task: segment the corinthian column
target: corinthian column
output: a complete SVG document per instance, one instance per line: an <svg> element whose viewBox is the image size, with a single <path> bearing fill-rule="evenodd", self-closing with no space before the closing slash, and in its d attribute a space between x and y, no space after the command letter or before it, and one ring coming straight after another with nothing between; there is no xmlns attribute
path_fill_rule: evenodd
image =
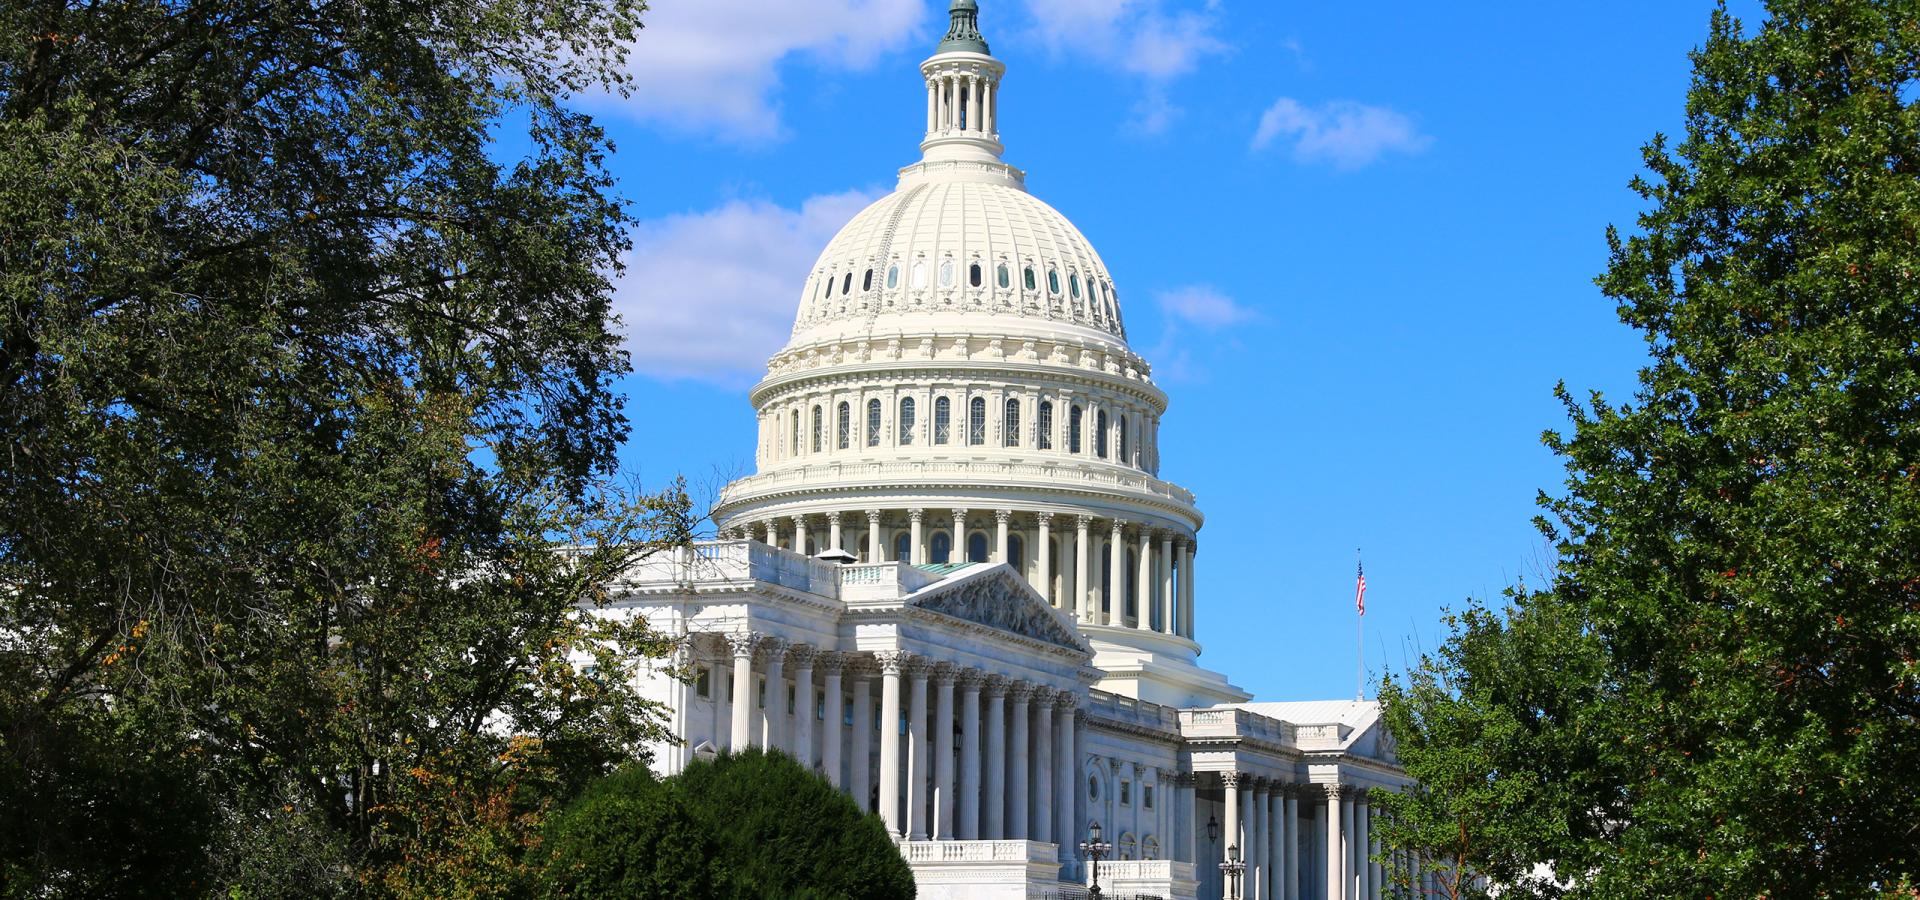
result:
<svg viewBox="0 0 1920 900"><path fill-rule="evenodd" d="M1056 695L1054 712L1057 734L1055 753L1057 773L1054 782L1055 789L1054 834L1060 847L1060 857L1064 865L1072 865L1077 858L1073 836L1076 831L1075 802L1078 796L1075 772L1077 765L1077 739L1076 706L1080 697L1075 692L1062 690Z"/></svg>
<svg viewBox="0 0 1920 900"><path fill-rule="evenodd" d="M765 652L767 667L765 679L766 688L762 711L763 723L760 746L766 751L783 750L786 719L786 693L783 669L787 645L783 639L768 639Z"/></svg>
<svg viewBox="0 0 1920 900"><path fill-rule="evenodd" d="M754 632L726 635L733 657L732 676L733 686L731 702L730 731L727 746L736 754L750 747L754 690L752 663L755 650L762 636Z"/></svg>
<svg viewBox="0 0 1920 900"><path fill-rule="evenodd" d="M959 820L954 830L959 840L980 840L980 807L982 759L980 690L985 679L979 670L969 669L961 673L959 683L961 695L960 723L961 727L960 774L958 793Z"/></svg>
<svg viewBox="0 0 1920 900"><path fill-rule="evenodd" d="M848 756L848 792L862 810L875 813L878 809L872 787L872 764L874 760L872 745L873 709L871 693L872 684L871 671L864 663L856 668L849 664L853 681L851 688L853 709Z"/></svg>
<svg viewBox="0 0 1920 900"><path fill-rule="evenodd" d="M1009 717L1011 732L1005 748L1008 755L1007 790L1003 801L1007 804L1006 839L1021 840L1028 838L1030 816L1028 810L1031 799L1028 787L1029 757L1030 753L1028 701L1033 687L1025 682L1016 682L1010 687L1011 709Z"/></svg>
<svg viewBox="0 0 1920 900"><path fill-rule="evenodd" d="M842 551L843 541L842 517L840 512L835 511L825 514L829 529L828 549L835 551Z"/></svg>
<svg viewBox="0 0 1920 900"><path fill-rule="evenodd" d="M896 835L903 833L900 803L901 759L900 724L901 674L910 654L897 651L875 653L882 675L882 704L880 728L880 768L879 801L880 813L890 832Z"/></svg>
<svg viewBox="0 0 1920 900"><path fill-rule="evenodd" d="M1059 600L1054 596L1052 570L1053 562L1050 536L1051 514L1042 513L1037 516L1038 532L1037 565L1037 580L1033 585L1051 605L1059 605Z"/></svg>
<svg viewBox="0 0 1920 900"><path fill-rule="evenodd" d="M819 664L824 681L823 690L824 695L821 750L821 768L825 776L835 788L843 787L842 764L842 751L844 720L842 685L844 658L839 653L829 652L820 655ZM864 761L864 746L856 754Z"/></svg>
<svg viewBox="0 0 1920 900"><path fill-rule="evenodd" d="M871 509L866 511L868 527L867 538L867 563L879 563L885 561L880 525L881 521L881 510Z"/></svg>
<svg viewBox="0 0 1920 900"><path fill-rule="evenodd" d="M1231 858L1227 855L1228 848L1240 848L1242 841L1242 829L1239 788L1243 778L1241 773L1233 771L1219 773L1222 780L1225 820L1222 825L1223 840L1221 844L1222 862L1227 861Z"/></svg>
<svg viewBox="0 0 1920 900"><path fill-rule="evenodd" d="M1175 560L1173 548L1173 531L1164 529L1161 533L1159 565L1162 576L1160 588L1161 592L1160 602L1162 613L1162 632L1168 634L1177 634L1176 617L1176 607Z"/></svg>
<svg viewBox="0 0 1920 900"><path fill-rule="evenodd" d="M1011 510L1002 509L995 511L994 516L996 527L996 537L994 562L1005 563L1011 563L1009 551L1009 540L1010 522L1013 514Z"/></svg>
<svg viewBox="0 0 1920 900"><path fill-rule="evenodd" d="M791 736L791 749L794 756L802 765L810 769L814 768L813 737L814 711L812 677L816 650L809 645L796 645L789 653L794 669L794 681L795 705Z"/></svg>
<svg viewBox="0 0 1920 900"><path fill-rule="evenodd" d="M1124 620L1125 590L1125 562L1124 521L1115 519L1112 524L1109 546L1108 586L1105 608L1095 607L1102 624L1122 625Z"/></svg>
<svg viewBox="0 0 1920 900"><path fill-rule="evenodd" d="M1076 556L1074 590L1077 595L1075 605L1077 609L1079 622L1083 625L1092 624L1096 621L1093 612L1091 597L1092 591L1088 588L1090 561L1089 556L1090 528L1093 518L1089 516L1077 516L1076 521Z"/></svg>
<svg viewBox="0 0 1920 900"><path fill-rule="evenodd" d="M953 840L956 819L955 810L954 704L957 669L950 663L941 662L934 669L935 695L934 736L932 746L934 782L932 796L935 810L933 840Z"/></svg>
<svg viewBox="0 0 1920 900"><path fill-rule="evenodd" d="M910 527L910 562L914 565L923 565L926 561L926 552L923 537L923 521L925 513L924 509L913 509L908 511Z"/></svg>
<svg viewBox="0 0 1920 900"><path fill-rule="evenodd" d="M1007 752L1005 702L1007 682L1001 675L991 675L984 680L987 699L985 715L984 778L984 803L981 839L999 840L1007 838L1005 810L1007 791Z"/></svg>
<svg viewBox="0 0 1920 900"><path fill-rule="evenodd" d="M1333 784L1323 785L1326 797L1326 829L1327 891L1329 899L1348 897L1345 862L1347 847L1342 819L1342 786Z"/></svg>
<svg viewBox="0 0 1920 900"><path fill-rule="evenodd" d="M1032 821L1031 837L1034 841L1049 842L1054 840L1052 833L1053 775L1053 713L1057 694L1043 688L1036 692L1034 699L1034 719L1032 730L1034 749L1032 761L1033 777L1032 801L1029 807Z"/></svg>
<svg viewBox="0 0 1920 900"><path fill-rule="evenodd" d="M928 791L931 785L930 746L927 731L928 709L928 678L930 666L924 662L916 660L909 668L908 734L909 744L909 761L906 802L909 840L927 840L929 835L927 823Z"/></svg>
<svg viewBox="0 0 1920 900"><path fill-rule="evenodd" d="M1136 626L1137 630L1151 630L1155 580L1153 568L1152 537L1151 531L1143 526L1139 532L1137 568Z"/></svg>

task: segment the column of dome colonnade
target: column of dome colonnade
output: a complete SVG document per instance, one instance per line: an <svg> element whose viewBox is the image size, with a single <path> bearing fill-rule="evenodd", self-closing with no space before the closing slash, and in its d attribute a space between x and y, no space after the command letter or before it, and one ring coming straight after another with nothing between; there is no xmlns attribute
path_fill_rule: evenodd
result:
<svg viewBox="0 0 1920 900"><path fill-rule="evenodd" d="M718 634L724 650L702 661L729 667L729 726L715 743L737 750L752 746L789 754L880 815L894 834L908 840L987 840L1020 839L1054 842L1057 836L1075 834L1077 792L1072 789L1081 731L1080 688L1077 684L1043 684L912 651L843 652L826 650L758 632Z"/></svg>
<svg viewBox="0 0 1920 900"><path fill-rule="evenodd" d="M1194 631L1193 572L1198 543L1192 533L1177 527L1069 512L916 507L900 509L864 509L772 516L752 525L723 528L722 538L751 539L806 555L842 550L861 562L945 563L956 562L1003 562L1013 567L1043 597L1082 624L1121 627L1193 639Z"/></svg>

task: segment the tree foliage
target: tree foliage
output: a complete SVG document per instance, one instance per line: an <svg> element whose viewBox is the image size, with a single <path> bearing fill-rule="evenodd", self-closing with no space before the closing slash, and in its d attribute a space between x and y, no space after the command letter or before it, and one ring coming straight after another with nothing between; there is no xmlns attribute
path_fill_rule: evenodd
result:
<svg viewBox="0 0 1920 900"><path fill-rule="evenodd" d="M1650 357L1632 404L1568 400L1573 434L1546 436L1569 470L1565 495L1542 499L1559 560L1544 591L1512 593L1507 618L1476 614L1387 701L1405 762L1429 787L1399 803L1400 836L1445 855L1444 820L1474 866L1503 877L1528 860L1550 862L1570 895L1585 897L1907 897L1920 882L1920 439L1920 3L1909 0L1770 0L1766 22L1750 32L1721 7L1694 62L1684 141L1653 140L1634 188L1649 204L1631 237L1608 233L1613 256L1598 284L1646 339Z"/></svg>
<svg viewBox="0 0 1920 900"><path fill-rule="evenodd" d="M586 613L633 557L685 534L684 494L631 495L613 480L614 451L628 430L612 380L626 370L608 308L628 221L611 189L603 134L564 102L574 90L622 84L622 49L637 31L640 0L528 0L460 7L420 2L255 3L232 0L0 4L0 481L0 870L2 894L114 894L131 859L163 885L217 884L234 894L410 892L428 872L444 893L500 893L545 809L659 732L623 675L658 639Z"/></svg>
<svg viewBox="0 0 1920 900"><path fill-rule="evenodd" d="M912 873L880 819L789 756L753 749L693 763L681 773L659 782L641 766L631 766L597 784L552 822L544 852L543 888L552 897L638 896L774 898L805 900L894 900L916 896Z"/></svg>

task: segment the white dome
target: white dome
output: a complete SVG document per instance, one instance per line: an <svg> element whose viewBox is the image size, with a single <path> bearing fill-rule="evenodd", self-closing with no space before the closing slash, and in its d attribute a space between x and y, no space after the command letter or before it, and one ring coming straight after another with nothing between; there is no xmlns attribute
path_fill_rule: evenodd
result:
<svg viewBox="0 0 1920 900"><path fill-rule="evenodd" d="M907 169L901 188L868 206L839 231L821 254L802 294L790 348L856 332L938 330L1001 334L1066 333L1101 343L1124 343L1125 332L1111 275L1090 243L1061 213L1018 186L1015 178L987 171L927 171L924 164Z"/></svg>

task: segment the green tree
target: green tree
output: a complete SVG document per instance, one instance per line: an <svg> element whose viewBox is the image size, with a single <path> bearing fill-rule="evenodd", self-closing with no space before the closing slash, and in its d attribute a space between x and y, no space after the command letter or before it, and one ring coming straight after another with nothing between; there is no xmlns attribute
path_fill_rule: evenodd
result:
<svg viewBox="0 0 1920 900"><path fill-rule="evenodd" d="M597 784L550 823L542 850L541 890L550 897L629 896L691 898L714 897L813 900L894 900L916 896L911 871L880 820L789 756L752 749L692 764L680 774L658 782L640 765L631 766Z"/></svg>
<svg viewBox="0 0 1920 900"><path fill-rule="evenodd" d="M1531 859L1550 863L1573 897L1908 897L1920 883L1920 467L1920 21L1915 0L1770 0L1766 22L1750 33L1721 7L1694 62L1684 141L1646 146L1647 175L1633 184L1650 205L1630 238L1609 233L1613 257L1599 284L1650 348L1634 403L1568 402L1573 434L1546 436L1569 470L1565 495L1542 499L1559 558L1546 590L1513 593L1509 619L1471 622L1425 668L1446 689L1433 693L1418 675L1388 701L1409 772L1433 782L1404 801L1402 838L1435 846L1422 824L1451 816L1494 866ZM1472 799L1493 807L1465 817Z"/></svg>
<svg viewBox="0 0 1920 900"><path fill-rule="evenodd" d="M126 859L155 859L156 890L207 879L240 894L408 891L417 869L473 895L507 892L541 812L660 733L657 718L628 688L627 667L663 646L640 627L608 623L586 613L633 558L686 534L685 494L631 496L613 481L614 450L628 431L612 381L627 368L610 322L609 292L629 223L611 189L603 134L565 102L578 89L623 86L622 53L639 26L640 0L531 0L463 7L424 3L105 2L0 4L0 453L0 869L6 894L115 893ZM170 797L182 824L138 819ZM119 769L155 790L144 800L108 775Z"/></svg>

